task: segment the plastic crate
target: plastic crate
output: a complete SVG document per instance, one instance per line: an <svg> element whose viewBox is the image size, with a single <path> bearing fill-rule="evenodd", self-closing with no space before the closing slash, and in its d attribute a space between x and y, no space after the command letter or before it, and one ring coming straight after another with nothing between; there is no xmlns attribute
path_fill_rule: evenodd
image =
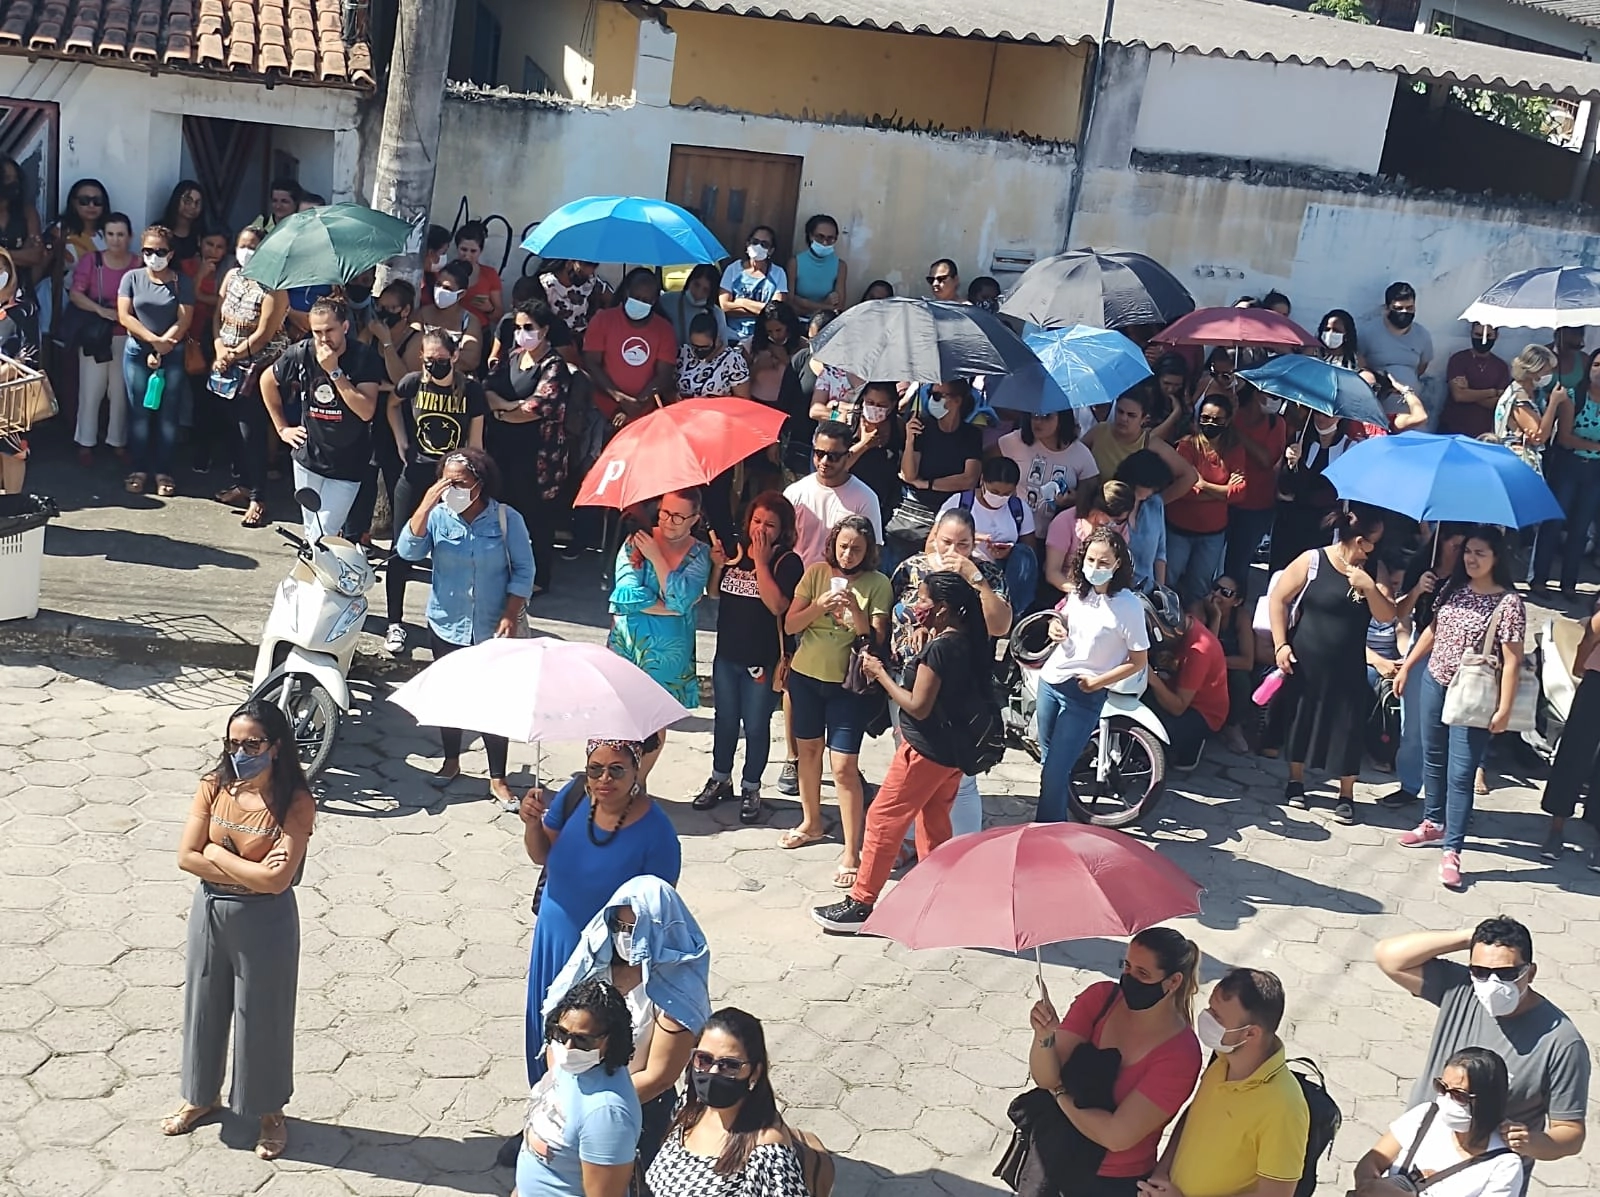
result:
<svg viewBox="0 0 1600 1197"><path fill-rule="evenodd" d="M0 621L34 618L38 613L45 530L43 526L0 538Z"/></svg>

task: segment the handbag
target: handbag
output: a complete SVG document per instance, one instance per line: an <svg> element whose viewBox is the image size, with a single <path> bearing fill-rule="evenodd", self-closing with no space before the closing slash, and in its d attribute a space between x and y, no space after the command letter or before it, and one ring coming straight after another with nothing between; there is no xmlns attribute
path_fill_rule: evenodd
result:
<svg viewBox="0 0 1600 1197"><path fill-rule="evenodd" d="M1393 1174L1377 1177L1349 1191L1345 1197L1365 1197L1372 1192L1374 1187L1387 1194L1420 1194L1442 1181L1468 1168L1510 1153L1510 1147L1496 1148L1462 1160L1451 1166L1424 1177L1413 1167L1413 1161L1436 1115L1437 1107L1430 1105L1402 1162Z"/></svg>
<svg viewBox="0 0 1600 1197"><path fill-rule="evenodd" d="M186 374L192 376L210 374L210 367L203 349L198 341L192 338L187 338L184 343L183 358L183 367Z"/></svg>
<svg viewBox="0 0 1600 1197"><path fill-rule="evenodd" d="M809 1197L830 1197L835 1181L835 1165L832 1157L820 1139L813 1133L794 1128L785 1123L783 1129L787 1137L789 1147L799 1163L806 1191Z"/></svg>
<svg viewBox="0 0 1600 1197"><path fill-rule="evenodd" d="M872 639L867 636L858 636L853 643L842 685L845 690L856 695L867 695L876 688L876 684L866 673L863 667L864 657L872 653Z"/></svg>
<svg viewBox="0 0 1600 1197"><path fill-rule="evenodd" d="M1508 593L1501 600L1490 617L1479 651L1464 651L1459 667L1446 690L1441 720L1447 725L1487 729L1500 705L1501 671L1503 666L1496 638L1502 614L1514 596ZM1516 695L1507 731L1523 732L1533 729L1538 697L1538 681L1529 669L1519 669Z"/></svg>
<svg viewBox="0 0 1600 1197"><path fill-rule="evenodd" d="M75 348L98 362L111 361L111 346L115 325L97 313L86 311L68 301L55 322L54 338L68 349ZM105 297L102 285L103 254L97 250L95 254L94 289L95 302L104 304Z"/></svg>
<svg viewBox="0 0 1600 1197"><path fill-rule="evenodd" d="M785 632L782 615L775 617L778 635L779 657L773 670L772 681L772 689L774 693L785 693L792 662L792 655L788 650L788 640Z"/></svg>

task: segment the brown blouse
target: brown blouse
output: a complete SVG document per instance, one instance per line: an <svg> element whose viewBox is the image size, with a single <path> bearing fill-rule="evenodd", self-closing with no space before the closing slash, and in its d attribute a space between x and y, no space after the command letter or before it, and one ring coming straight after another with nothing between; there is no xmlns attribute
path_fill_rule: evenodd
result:
<svg viewBox="0 0 1600 1197"><path fill-rule="evenodd" d="M267 805L256 806L254 796L244 800L214 779L206 779L198 788L191 809L191 817L206 820L209 840L251 862L261 863L285 832L302 840L310 837L316 805L310 794L303 791L292 802L287 820L281 826ZM214 888L237 892L252 892L246 887L212 883Z"/></svg>

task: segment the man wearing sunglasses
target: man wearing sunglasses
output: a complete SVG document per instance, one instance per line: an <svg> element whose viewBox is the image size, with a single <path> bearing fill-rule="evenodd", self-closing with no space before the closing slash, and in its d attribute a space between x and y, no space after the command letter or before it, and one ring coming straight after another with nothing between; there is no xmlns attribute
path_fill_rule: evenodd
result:
<svg viewBox="0 0 1600 1197"><path fill-rule="evenodd" d="M1405 990L1440 1007L1426 1061L1411 1094L1412 1106L1432 1100L1432 1078L1442 1075L1446 1063L1461 1048L1478 1045L1500 1054L1510 1072L1510 1093L1502 1135L1530 1172L1535 1161L1559 1159L1578 1154L1584 1143L1590 1060L1588 1048L1569 1017L1531 987L1538 971L1529 930L1517 920L1501 916L1484 920L1473 931L1415 932L1385 939L1376 946L1375 959L1386 975ZM1467 964L1443 958L1464 949L1469 953Z"/></svg>
<svg viewBox="0 0 1600 1197"><path fill-rule="evenodd" d="M836 524L848 514L862 515L872 524L879 545L883 542L881 508L876 492L852 474L850 456L855 437L849 426L838 421L823 421L818 424L812 440L813 472L791 484L783 493L795 507L797 532L796 552L807 568L823 560L829 535Z"/></svg>

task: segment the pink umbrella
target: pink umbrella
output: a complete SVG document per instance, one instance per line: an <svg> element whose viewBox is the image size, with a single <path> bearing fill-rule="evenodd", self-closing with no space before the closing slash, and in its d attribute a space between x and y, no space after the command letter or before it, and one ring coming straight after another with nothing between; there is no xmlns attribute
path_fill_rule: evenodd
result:
<svg viewBox="0 0 1600 1197"><path fill-rule="evenodd" d="M1269 309L1239 308L1202 308L1183 316L1152 338L1155 342L1182 345L1246 346L1277 348L1316 347L1317 339L1293 321Z"/></svg>
<svg viewBox="0 0 1600 1197"><path fill-rule="evenodd" d="M1198 913L1200 885L1170 861L1125 834L1103 827L1069 823L1029 823L958 837L941 846L880 900L862 930L889 938L915 949L943 947L989 947L1015 952L1065 940L1102 937L1124 938L1171 917Z"/></svg>
<svg viewBox="0 0 1600 1197"><path fill-rule="evenodd" d="M541 637L529 639L495 639L446 655L399 688L391 698L423 724L465 728L522 742L573 741L600 737L640 741L688 715L687 710L644 671L601 645Z"/></svg>

